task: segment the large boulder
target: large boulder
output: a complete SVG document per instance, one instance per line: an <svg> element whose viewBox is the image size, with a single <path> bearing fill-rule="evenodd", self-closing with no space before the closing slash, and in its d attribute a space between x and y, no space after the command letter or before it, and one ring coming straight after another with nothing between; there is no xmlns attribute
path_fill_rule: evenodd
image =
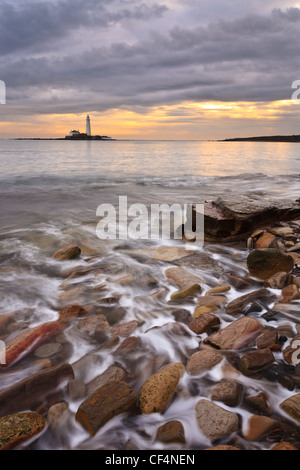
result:
<svg viewBox="0 0 300 470"><path fill-rule="evenodd" d="M229 194L218 198L213 201L207 201L204 205L204 236L207 241L231 241L245 238L258 228L265 228L274 223L279 221L289 221L300 217L300 201L284 200L276 198L265 197L257 195L248 196L242 195L233 195ZM196 213L197 205L193 205L192 225L192 229L196 231Z"/></svg>
<svg viewBox="0 0 300 470"><path fill-rule="evenodd" d="M260 249L251 251L247 258L247 266L250 276L263 280L266 280L275 274L279 272L284 272L288 273L293 269L294 265L294 260L290 255L282 253L275 249Z"/></svg>

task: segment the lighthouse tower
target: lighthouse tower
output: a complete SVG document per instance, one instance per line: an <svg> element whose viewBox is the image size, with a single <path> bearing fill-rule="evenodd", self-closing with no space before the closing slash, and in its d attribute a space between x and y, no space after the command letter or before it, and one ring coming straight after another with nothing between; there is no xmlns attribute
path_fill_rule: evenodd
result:
<svg viewBox="0 0 300 470"><path fill-rule="evenodd" d="M90 119L89 115L87 115L86 122L86 134L89 136L91 136L91 128Z"/></svg>

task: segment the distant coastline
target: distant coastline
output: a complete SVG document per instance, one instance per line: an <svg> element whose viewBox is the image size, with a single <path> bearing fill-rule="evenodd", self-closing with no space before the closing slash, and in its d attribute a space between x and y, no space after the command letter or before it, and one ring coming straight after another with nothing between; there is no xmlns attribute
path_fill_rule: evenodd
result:
<svg viewBox="0 0 300 470"><path fill-rule="evenodd" d="M239 141L256 142L300 142L300 135L296 135L286 136L277 135L275 136L261 136L255 137L235 138L223 139L222 142L231 142L236 141L241 142Z"/></svg>
<svg viewBox="0 0 300 470"><path fill-rule="evenodd" d="M292 135L288 136L278 135L273 136L262 136L248 137L230 138L218 140L205 139L201 139L201 141L220 142L275 142L300 143L300 135ZM84 137L78 136L71 137L67 136L62 138L54 138L24 137L14 138L11 140L34 141L89 141L93 140L102 141L115 141L120 139L114 139L114 138L103 136L88 136L84 135ZM137 140L135 139L121 139L122 140Z"/></svg>
<svg viewBox="0 0 300 470"><path fill-rule="evenodd" d="M72 137L64 138L39 138L35 137L27 138L16 138L12 139L15 140L38 141L89 141L93 140L102 141L115 141L116 139L106 137L98 136L93 136L90 138L86 138L88 137L82 138L77 137L75 138L70 138Z"/></svg>

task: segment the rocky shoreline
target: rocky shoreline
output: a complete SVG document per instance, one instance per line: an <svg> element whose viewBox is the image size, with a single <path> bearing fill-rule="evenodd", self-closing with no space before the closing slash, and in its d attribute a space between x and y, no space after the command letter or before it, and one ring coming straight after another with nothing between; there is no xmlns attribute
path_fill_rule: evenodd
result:
<svg viewBox="0 0 300 470"><path fill-rule="evenodd" d="M134 432L142 437L148 449L160 444L162 449L233 450L300 450L300 215L299 203L280 204L275 210L259 206L269 214L265 219L249 204L244 200L247 216L240 210L236 213L225 211L224 198L214 203L214 219L207 226L211 231L203 248L199 250L176 244L135 247L124 245L115 249L115 255L123 253L136 264L136 272L114 269L113 259L102 254L90 253L78 244L60 248L48 258L60 275L60 306L55 319L33 326L30 322L32 311L3 312L0 318L0 340L5 343L5 363L0 364L1 384L10 383L0 389L0 449L43 448L44 442L52 442L55 448L68 448L68 438L72 429L81 430L86 439L94 439L98 432L116 417L124 418L124 426L132 427L134 416L158 416L157 424L149 429L137 424ZM189 439L187 427L179 416L164 420L165 412L177 401L193 400L193 418L204 441L197 443ZM149 306L149 317L139 318L122 300L126 291L138 285L143 293L134 297L136 304L145 301ZM148 336L158 334L157 338L171 338L178 360L170 360L171 354L150 348ZM131 450L140 448L137 442L129 440L99 445L99 449ZM71 338L90 343L90 350L76 358ZM169 320L161 322L159 314L163 309L169 316ZM17 377L25 370L26 376L11 383L11 376ZM84 284L91 275L93 286ZM69 267L70 260L79 265ZM211 372L218 378L211 380ZM206 217L212 217L211 208Z"/></svg>

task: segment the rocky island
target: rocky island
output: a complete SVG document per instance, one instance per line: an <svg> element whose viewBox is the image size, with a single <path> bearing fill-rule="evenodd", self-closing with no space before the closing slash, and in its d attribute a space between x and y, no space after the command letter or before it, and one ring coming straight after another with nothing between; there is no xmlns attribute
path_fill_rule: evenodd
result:
<svg viewBox="0 0 300 470"><path fill-rule="evenodd" d="M235 138L229 138L221 141L226 142L235 142L233 141L242 142L294 142L300 142L300 135L292 135L288 136L280 135L276 135L272 136L259 136L255 137Z"/></svg>

